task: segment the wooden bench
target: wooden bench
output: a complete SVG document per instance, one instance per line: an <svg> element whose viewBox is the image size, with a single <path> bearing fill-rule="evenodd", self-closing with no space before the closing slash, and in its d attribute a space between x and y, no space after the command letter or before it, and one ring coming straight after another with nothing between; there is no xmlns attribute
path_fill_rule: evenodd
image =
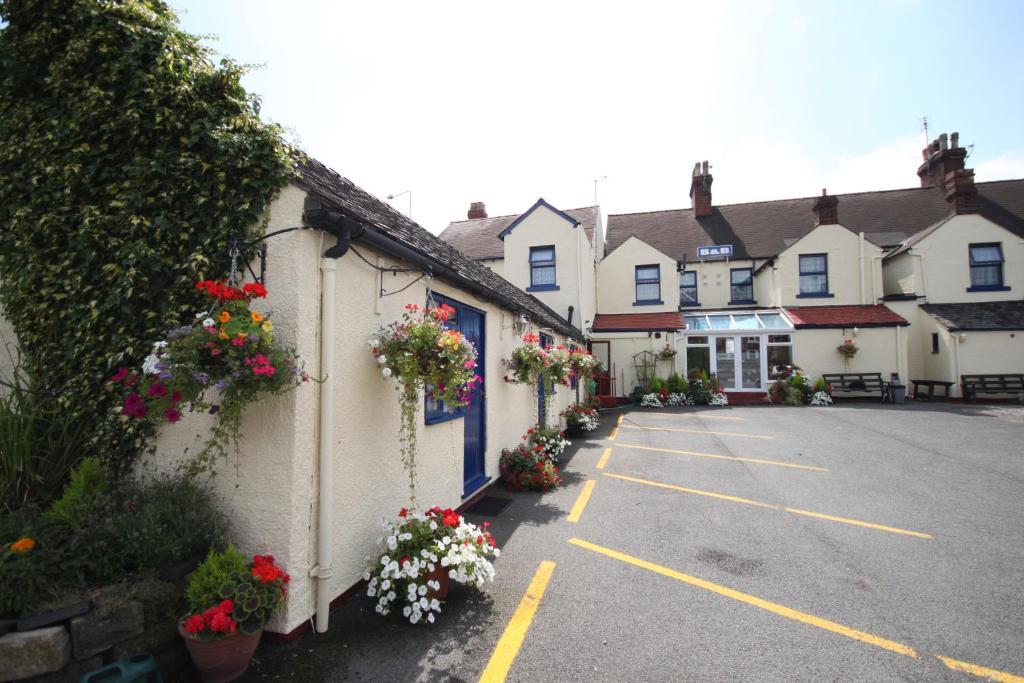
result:
<svg viewBox="0 0 1024 683"><path fill-rule="evenodd" d="M836 373L832 374L823 374L824 381L832 386L832 392L879 392L882 402L890 400L889 389L889 383L884 381L881 373Z"/></svg>
<svg viewBox="0 0 1024 683"><path fill-rule="evenodd" d="M961 384L964 400L976 400L978 393L993 394L1016 394L1019 398L1024 392L1024 374L977 374L975 375L961 375Z"/></svg>
<svg viewBox="0 0 1024 683"><path fill-rule="evenodd" d="M943 391L943 395L937 398L948 399L950 396L951 387L956 383L952 382L929 380L925 380L911 379L914 386L913 392L915 400L926 401L932 401L935 397L935 391L936 387L941 388ZM927 387L927 394L921 393L920 387Z"/></svg>

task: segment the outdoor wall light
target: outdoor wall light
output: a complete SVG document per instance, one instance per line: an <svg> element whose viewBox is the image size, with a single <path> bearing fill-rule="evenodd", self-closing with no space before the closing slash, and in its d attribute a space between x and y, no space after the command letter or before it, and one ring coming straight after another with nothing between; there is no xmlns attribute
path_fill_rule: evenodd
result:
<svg viewBox="0 0 1024 683"><path fill-rule="evenodd" d="M513 324L513 328L516 334L520 335L524 333L527 327L528 323L527 319L524 315L520 314Z"/></svg>

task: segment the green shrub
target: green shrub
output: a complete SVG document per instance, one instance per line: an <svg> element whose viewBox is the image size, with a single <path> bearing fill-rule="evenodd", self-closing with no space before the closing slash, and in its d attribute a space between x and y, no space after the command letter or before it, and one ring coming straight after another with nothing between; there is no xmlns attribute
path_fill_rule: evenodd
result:
<svg viewBox="0 0 1024 683"><path fill-rule="evenodd" d="M14 370L11 376L2 378L8 384L0 394L0 512L11 512L29 504L42 506L60 494L72 465L85 453L92 433L86 421L74 417L75 410L65 410L54 397L33 384L25 375L20 366L20 356L12 354Z"/></svg>
<svg viewBox="0 0 1024 683"><path fill-rule="evenodd" d="M789 386L786 390L785 404L792 406L801 406L805 404L803 392L797 386Z"/></svg>
<svg viewBox="0 0 1024 683"><path fill-rule="evenodd" d="M72 472L68 484L60 498L56 500L46 514L52 520L62 522L70 526L75 526L81 521L79 514L89 512L100 498L104 497L108 491L109 481L106 470L97 458L89 457L82 460Z"/></svg>
<svg viewBox="0 0 1024 683"><path fill-rule="evenodd" d="M814 386L814 392L828 392L828 385L823 377L819 377Z"/></svg>
<svg viewBox="0 0 1024 683"><path fill-rule="evenodd" d="M664 382L659 378L653 378L649 385L649 393L659 393L663 391L666 387Z"/></svg>
<svg viewBox="0 0 1024 683"><path fill-rule="evenodd" d="M221 601L221 589L234 577L241 573L246 573L248 568L247 559L230 544L223 552L212 549L199 567L189 576L185 594L186 604L190 612L201 611Z"/></svg>
<svg viewBox="0 0 1024 683"><path fill-rule="evenodd" d="M686 382L677 372L673 372L669 376L666 383L668 391L671 393L686 393Z"/></svg>

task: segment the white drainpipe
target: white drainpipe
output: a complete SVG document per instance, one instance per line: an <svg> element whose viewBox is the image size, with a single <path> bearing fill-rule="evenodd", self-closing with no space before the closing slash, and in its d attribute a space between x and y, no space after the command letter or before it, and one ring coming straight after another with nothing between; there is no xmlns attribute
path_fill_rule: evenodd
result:
<svg viewBox="0 0 1024 683"><path fill-rule="evenodd" d="M335 313L336 263L335 259L321 259L321 271L322 279L320 367L323 380L320 389L318 523L318 560L313 572L317 580L316 631L322 634L328 630L330 599L328 583L333 573L333 539L332 535L333 505L333 436L334 408L333 373Z"/></svg>
<svg viewBox="0 0 1024 683"><path fill-rule="evenodd" d="M858 235L859 243L859 249L860 291L860 303L863 305L867 303L866 298L865 276L864 271L865 267L864 262L864 233L860 232Z"/></svg>

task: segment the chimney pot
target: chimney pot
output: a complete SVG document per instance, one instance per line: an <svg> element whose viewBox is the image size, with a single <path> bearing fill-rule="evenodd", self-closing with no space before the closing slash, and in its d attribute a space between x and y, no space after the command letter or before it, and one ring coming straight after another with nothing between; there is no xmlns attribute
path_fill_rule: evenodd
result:
<svg viewBox="0 0 1024 683"><path fill-rule="evenodd" d="M710 175L708 160L695 164L689 196L692 200L692 204L695 217L703 217L712 215L712 201L711 186L714 178Z"/></svg>
<svg viewBox="0 0 1024 683"><path fill-rule="evenodd" d="M937 187L944 191L950 189L945 180L952 171L963 170L967 153L965 149L959 146L959 133L953 133L950 137L943 133L931 143L923 151L924 160L917 170L921 183L921 187ZM952 145L948 144L948 140L952 140Z"/></svg>
<svg viewBox="0 0 1024 683"><path fill-rule="evenodd" d="M838 224L838 206L839 200L838 196L833 195L831 196L827 195L827 190L823 187L822 195L815 200L812 210L816 217L816 225L831 224Z"/></svg>
<svg viewBox="0 0 1024 683"><path fill-rule="evenodd" d="M467 213L467 219L472 220L486 218L488 217L486 212L485 203L483 202L472 202Z"/></svg>

